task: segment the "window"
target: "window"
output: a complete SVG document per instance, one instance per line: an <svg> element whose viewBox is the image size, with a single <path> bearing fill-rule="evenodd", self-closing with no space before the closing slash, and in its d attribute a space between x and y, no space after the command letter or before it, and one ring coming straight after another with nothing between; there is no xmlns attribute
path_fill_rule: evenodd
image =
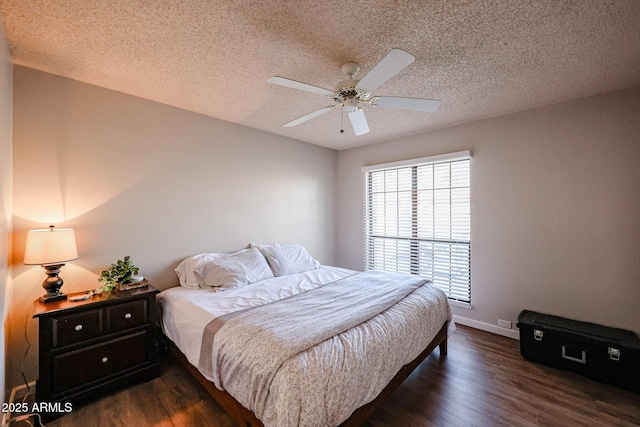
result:
<svg viewBox="0 0 640 427"><path fill-rule="evenodd" d="M365 175L365 268L385 270L419 275L430 279L452 300L470 304L471 299L470 242L470 152L461 152L448 155L425 158L362 168Z"/></svg>

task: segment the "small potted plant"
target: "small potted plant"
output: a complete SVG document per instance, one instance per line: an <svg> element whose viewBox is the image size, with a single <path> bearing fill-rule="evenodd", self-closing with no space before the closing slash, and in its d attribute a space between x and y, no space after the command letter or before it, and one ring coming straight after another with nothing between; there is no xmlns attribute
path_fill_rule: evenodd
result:
<svg viewBox="0 0 640 427"><path fill-rule="evenodd" d="M139 269L133 262L129 256L125 256L123 260L118 260L115 264L111 264L110 268L103 271L98 279L99 282L103 282L104 284L103 291L108 292L123 284L130 283L133 276L138 275Z"/></svg>

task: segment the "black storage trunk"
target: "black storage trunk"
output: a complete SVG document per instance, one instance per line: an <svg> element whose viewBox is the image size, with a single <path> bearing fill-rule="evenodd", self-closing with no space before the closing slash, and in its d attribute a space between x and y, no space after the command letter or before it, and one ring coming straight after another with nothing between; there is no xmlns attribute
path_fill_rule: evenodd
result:
<svg viewBox="0 0 640 427"><path fill-rule="evenodd" d="M524 358L558 368L568 370L585 375L594 380L611 384L640 394L640 339L634 332L585 322L581 322L560 317L524 310L519 315L517 325L520 330L520 351Z"/></svg>

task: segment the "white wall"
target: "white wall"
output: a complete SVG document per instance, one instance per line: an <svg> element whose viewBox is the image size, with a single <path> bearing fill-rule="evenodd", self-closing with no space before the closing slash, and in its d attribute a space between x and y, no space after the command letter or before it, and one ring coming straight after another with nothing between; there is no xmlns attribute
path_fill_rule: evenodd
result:
<svg viewBox="0 0 640 427"><path fill-rule="evenodd" d="M337 152L60 77L21 67L14 67L14 306L23 308L12 317L12 322L21 325L32 301L44 292L40 285L45 276L41 267L21 265L27 229L45 227L51 224L74 227L80 258L64 266L61 273L66 293L98 286L97 275L112 262L130 255L146 277L159 288L177 285L177 278L173 270L183 258L200 252L229 252L244 248L250 243L300 243L324 264L335 264L335 191L337 176ZM20 333L11 335L9 381L20 382L16 371L26 344ZM35 379L35 351L31 351L27 365L28 379ZM29 323L31 341L37 341L36 320Z"/></svg>
<svg viewBox="0 0 640 427"><path fill-rule="evenodd" d="M11 294L11 269L9 265L9 255L11 243L12 221L12 69L13 65L3 24L0 19L0 321L2 325L0 329L0 401L4 402L5 392L5 360L6 332L7 328L5 322L8 313Z"/></svg>
<svg viewBox="0 0 640 427"><path fill-rule="evenodd" d="M338 181L338 255L343 267L363 268L363 166L463 150L472 149L472 309L454 307L454 313L473 325L492 330L500 318L514 322L523 308L634 330L640 332L640 144L640 88L623 91L459 126L388 142L339 152Z"/></svg>

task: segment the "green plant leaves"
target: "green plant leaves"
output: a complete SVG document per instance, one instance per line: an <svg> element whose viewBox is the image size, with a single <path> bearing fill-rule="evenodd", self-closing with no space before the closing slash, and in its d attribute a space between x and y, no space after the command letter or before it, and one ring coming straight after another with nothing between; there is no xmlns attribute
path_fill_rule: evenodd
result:
<svg viewBox="0 0 640 427"><path fill-rule="evenodd" d="M98 279L98 281L111 285L115 285L115 283L129 283L132 275L138 275L139 269L133 262L129 256L125 256L123 260L118 260L114 265L113 263L109 269L103 271Z"/></svg>

